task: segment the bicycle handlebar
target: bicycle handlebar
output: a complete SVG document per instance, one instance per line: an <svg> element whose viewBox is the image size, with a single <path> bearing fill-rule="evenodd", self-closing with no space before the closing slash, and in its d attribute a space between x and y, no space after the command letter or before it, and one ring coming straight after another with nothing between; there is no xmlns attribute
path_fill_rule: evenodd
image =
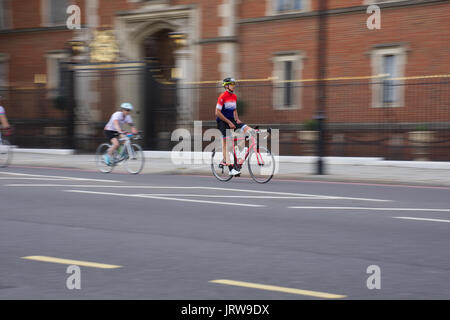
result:
<svg viewBox="0 0 450 320"><path fill-rule="evenodd" d="M124 132L123 135L126 136L119 139L119 140L123 141L127 139L131 139L135 140L142 139L142 132L140 131L135 134L128 132Z"/></svg>

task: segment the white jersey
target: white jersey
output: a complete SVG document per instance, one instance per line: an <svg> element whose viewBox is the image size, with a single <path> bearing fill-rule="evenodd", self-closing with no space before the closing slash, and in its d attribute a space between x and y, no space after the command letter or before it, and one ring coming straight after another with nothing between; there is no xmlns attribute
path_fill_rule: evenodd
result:
<svg viewBox="0 0 450 320"><path fill-rule="evenodd" d="M5 110L1 105L0 107L0 115L5 115L6 114Z"/></svg>
<svg viewBox="0 0 450 320"><path fill-rule="evenodd" d="M104 129L107 130L113 131L117 131L117 130L114 125L114 121L117 120L118 120L120 128L122 128L122 125L126 123L128 124L132 124L134 122L133 121L130 115L124 116L122 112L121 111L117 111L112 115L110 119L106 125Z"/></svg>

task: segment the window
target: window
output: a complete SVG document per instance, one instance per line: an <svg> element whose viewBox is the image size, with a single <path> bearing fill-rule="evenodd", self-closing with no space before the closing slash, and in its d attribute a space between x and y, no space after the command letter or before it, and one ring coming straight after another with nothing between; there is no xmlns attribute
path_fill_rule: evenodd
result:
<svg viewBox="0 0 450 320"><path fill-rule="evenodd" d="M6 72L6 62L1 62L0 60L0 88L5 87L7 85Z"/></svg>
<svg viewBox="0 0 450 320"><path fill-rule="evenodd" d="M44 25L48 26L63 25L67 22L68 15L66 11L71 4L71 0L43 0L43 14L44 22L43 20Z"/></svg>
<svg viewBox="0 0 450 320"><path fill-rule="evenodd" d="M302 0L277 0L276 3L276 8L278 12L288 11L293 10L301 10L302 8Z"/></svg>
<svg viewBox="0 0 450 320"><path fill-rule="evenodd" d="M383 80L382 92L383 104L390 104L396 102L396 95L395 80L390 80L397 77L396 67L395 62L396 64L396 56L389 54L382 56L383 74L389 75Z"/></svg>
<svg viewBox="0 0 450 320"><path fill-rule="evenodd" d="M269 6L270 8L267 13L268 15L273 14L293 13L298 12L308 11L310 8L310 0L269 0Z"/></svg>
<svg viewBox="0 0 450 320"><path fill-rule="evenodd" d="M273 81L273 104L275 109L292 109L300 107L300 84L294 80L299 80L301 72L301 56L298 54L277 54L273 60L274 64Z"/></svg>
<svg viewBox="0 0 450 320"><path fill-rule="evenodd" d="M10 27L9 12L9 1L7 0L0 0L0 30L2 29L6 29Z"/></svg>
<svg viewBox="0 0 450 320"><path fill-rule="evenodd" d="M9 56L6 54L1 54L0 52L0 89L4 87L8 86L8 64Z"/></svg>
<svg viewBox="0 0 450 320"><path fill-rule="evenodd" d="M375 49L372 53L372 67L374 76L381 76L373 81L373 101L372 105L375 107L397 107L403 105L403 82L400 78L404 76L404 67L406 60L406 56L405 49L401 47L394 47L390 48Z"/></svg>

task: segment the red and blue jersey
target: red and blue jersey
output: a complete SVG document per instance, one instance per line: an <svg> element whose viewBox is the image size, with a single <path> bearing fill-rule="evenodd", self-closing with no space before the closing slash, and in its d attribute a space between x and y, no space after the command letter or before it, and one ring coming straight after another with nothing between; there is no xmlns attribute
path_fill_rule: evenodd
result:
<svg viewBox="0 0 450 320"><path fill-rule="evenodd" d="M237 96L233 93L228 92L230 91L226 91L220 95L217 102L216 109L219 109L226 118L230 120L234 120L234 110L236 109L237 103ZM216 121L217 121L221 120L217 116Z"/></svg>

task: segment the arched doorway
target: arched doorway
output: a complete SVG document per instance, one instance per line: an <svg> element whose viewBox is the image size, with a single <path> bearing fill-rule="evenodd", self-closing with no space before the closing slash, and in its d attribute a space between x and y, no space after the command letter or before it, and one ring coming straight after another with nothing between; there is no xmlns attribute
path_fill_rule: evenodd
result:
<svg viewBox="0 0 450 320"><path fill-rule="evenodd" d="M173 76L173 71L175 67L175 62L174 53L175 49L173 41L170 37L171 29L164 28L146 37L142 43L142 50L147 66L145 85L146 98L145 109L146 136L145 143L146 147L155 150L165 150L167 151L171 149L171 132L176 128L177 114L177 99L176 82Z"/></svg>

